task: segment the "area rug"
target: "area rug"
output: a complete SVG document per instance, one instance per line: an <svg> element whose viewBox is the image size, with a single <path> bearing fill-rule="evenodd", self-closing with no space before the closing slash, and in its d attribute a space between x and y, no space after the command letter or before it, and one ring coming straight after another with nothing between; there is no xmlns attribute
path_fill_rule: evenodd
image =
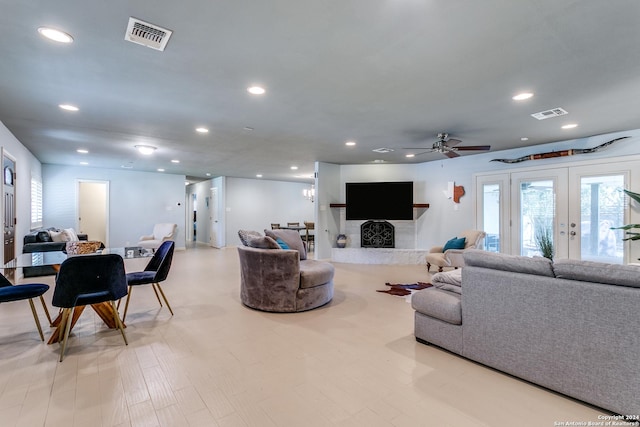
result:
<svg viewBox="0 0 640 427"><path fill-rule="evenodd" d="M424 289L432 286L432 284L424 282L418 282L413 284L395 284L387 283L384 285L389 286L389 289L381 290L376 291L386 293L397 296L405 296L409 295L414 291Z"/></svg>

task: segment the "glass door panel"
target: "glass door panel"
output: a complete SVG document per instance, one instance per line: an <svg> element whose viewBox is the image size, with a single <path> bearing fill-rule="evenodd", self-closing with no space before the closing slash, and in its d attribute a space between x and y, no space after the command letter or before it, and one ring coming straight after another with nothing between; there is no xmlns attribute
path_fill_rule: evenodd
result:
<svg viewBox="0 0 640 427"><path fill-rule="evenodd" d="M493 252L498 252L509 253L510 247L509 243L510 239L509 230L509 202L510 198L509 185L509 174L494 175L480 176L476 177L476 199L478 203L476 210L476 228L485 231L486 235L484 239L484 249Z"/></svg>
<svg viewBox="0 0 640 427"><path fill-rule="evenodd" d="M580 176L580 214L579 233L571 236L579 242L579 259L623 264L624 258L623 230L612 230L613 227L619 227L625 224L625 214L627 203L622 189L625 188L625 174L614 174L599 176ZM577 242L572 246L572 250L578 246Z"/></svg>
<svg viewBox="0 0 640 427"><path fill-rule="evenodd" d="M520 255L529 256L543 256L540 246L540 242L545 238L549 239L553 245L555 210L555 192L553 180L540 180L538 181L525 181L520 183L521 218L520 225L520 232L521 236L520 245Z"/></svg>
<svg viewBox="0 0 640 427"><path fill-rule="evenodd" d="M483 226L482 228L486 233L484 245L485 245L485 250L493 252L500 252L500 223L501 219L500 210L500 186L497 184L485 184L483 187L484 202L483 207Z"/></svg>
<svg viewBox="0 0 640 427"><path fill-rule="evenodd" d="M525 256L543 256L542 246L545 242L552 246L553 257L564 258L568 257L567 236L567 169L553 169L547 170L512 173L512 190L514 203L512 207L513 233L512 240L513 253Z"/></svg>

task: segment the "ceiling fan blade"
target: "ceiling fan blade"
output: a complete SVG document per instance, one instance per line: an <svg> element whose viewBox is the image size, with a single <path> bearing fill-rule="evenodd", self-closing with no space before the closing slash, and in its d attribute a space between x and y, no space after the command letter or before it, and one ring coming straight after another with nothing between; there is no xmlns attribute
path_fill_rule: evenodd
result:
<svg viewBox="0 0 640 427"><path fill-rule="evenodd" d="M447 151L443 153L441 153L450 158L452 158L459 157L460 155L453 151Z"/></svg>
<svg viewBox="0 0 640 427"><path fill-rule="evenodd" d="M431 147L411 147L409 148L403 148L401 149L410 150L433 150L433 148Z"/></svg>
<svg viewBox="0 0 640 427"><path fill-rule="evenodd" d="M451 146L449 147L454 146L461 143L462 141L458 139L455 139L451 138L453 139L449 139L445 141L444 140L444 145Z"/></svg>
<svg viewBox="0 0 640 427"><path fill-rule="evenodd" d="M477 146L464 146L456 147L457 152L458 151L464 151L483 150L490 150L491 146L489 145L479 145Z"/></svg>

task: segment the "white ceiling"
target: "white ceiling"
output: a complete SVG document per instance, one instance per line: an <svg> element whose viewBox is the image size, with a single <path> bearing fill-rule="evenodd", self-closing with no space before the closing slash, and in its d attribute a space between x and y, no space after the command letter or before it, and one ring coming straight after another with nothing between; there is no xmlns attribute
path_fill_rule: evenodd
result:
<svg viewBox="0 0 640 427"><path fill-rule="evenodd" d="M451 0L312 1L308 0L234 1L115 0L107 1L66 0L48 1L0 0L0 120L44 163L76 165L85 160L90 166L152 171L158 168L200 179L220 175L296 181L313 173L315 161L355 165L381 159L393 163L412 163L443 159L437 152L406 159L404 147L430 147L439 132L447 132L467 145L492 145L492 151L640 128L640 2L633 0L532 0L504 1ZM135 17L174 31L164 53L123 40L129 17ZM73 35L75 42L65 46L42 38L36 30L43 24L61 29ZM538 122L529 114L561 106L570 114ZM132 148L139 143L159 147L152 157L143 157ZM246 93L247 86L261 84L268 92L260 98ZM510 97L526 89L536 94L529 101L515 102ZM62 102L77 105L81 110L73 114L57 108ZM371 149L393 147L393 153L377 154ZM560 125L577 122L578 128L563 131ZM199 125L211 130L204 136L193 131ZM346 140L357 140L356 147L345 147ZM90 150L90 154L76 154L77 147Z"/></svg>

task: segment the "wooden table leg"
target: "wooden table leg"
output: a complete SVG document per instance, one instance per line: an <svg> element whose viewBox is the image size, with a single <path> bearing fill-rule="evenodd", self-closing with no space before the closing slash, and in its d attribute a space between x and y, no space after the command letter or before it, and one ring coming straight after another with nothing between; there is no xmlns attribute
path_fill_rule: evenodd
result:
<svg viewBox="0 0 640 427"><path fill-rule="evenodd" d="M58 342L63 338L64 332L60 327L61 315L60 313L57 318L53 322L56 328L49 339L47 344L52 344ZM78 319L82 313L86 306L76 306L73 312L71 322L71 328L73 328Z"/></svg>
<svg viewBox="0 0 640 427"><path fill-rule="evenodd" d="M92 308L109 328L116 329L117 325L114 316L110 303L106 302L101 303L92 304ZM123 324L123 329L127 326Z"/></svg>

